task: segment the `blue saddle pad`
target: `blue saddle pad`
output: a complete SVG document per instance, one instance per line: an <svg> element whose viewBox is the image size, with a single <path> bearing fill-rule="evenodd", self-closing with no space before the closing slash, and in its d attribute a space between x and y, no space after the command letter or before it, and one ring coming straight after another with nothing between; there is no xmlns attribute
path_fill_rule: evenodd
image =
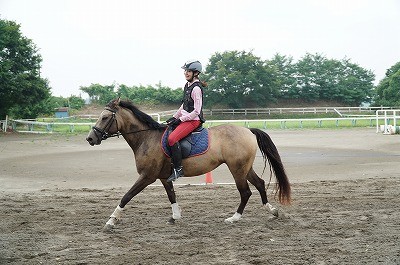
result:
<svg viewBox="0 0 400 265"><path fill-rule="evenodd" d="M193 132L186 137L180 141L182 153L182 158L186 158L188 157L195 156L203 154L208 151L209 147L209 130L205 128L201 129ZM161 142L162 149L164 153L169 158L171 155L170 147L168 145L168 136L171 131L167 129L164 133L162 137Z"/></svg>

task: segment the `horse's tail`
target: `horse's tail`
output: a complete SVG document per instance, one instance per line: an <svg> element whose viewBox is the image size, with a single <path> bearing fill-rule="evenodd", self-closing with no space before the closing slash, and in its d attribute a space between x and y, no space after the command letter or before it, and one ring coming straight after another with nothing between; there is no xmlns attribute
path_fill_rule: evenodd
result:
<svg viewBox="0 0 400 265"><path fill-rule="evenodd" d="M267 159L270 166L271 173L272 169L278 181L276 185L277 192L279 200L282 204L290 204L291 198L291 187L278 151L275 145L268 134L260 129L250 128L250 131L256 136L258 145L260 149L266 165Z"/></svg>

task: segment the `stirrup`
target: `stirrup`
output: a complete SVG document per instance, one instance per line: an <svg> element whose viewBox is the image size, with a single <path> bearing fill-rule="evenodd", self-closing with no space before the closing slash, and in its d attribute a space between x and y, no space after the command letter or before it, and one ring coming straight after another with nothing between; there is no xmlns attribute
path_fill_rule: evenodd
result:
<svg viewBox="0 0 400 265"><path fill-rule="evenodd" d="M183 167L178 167L180 168L173 168L173 172L169 178L168 177L167 182L172 182L176 180L180 177L183 177L184 175L183 171Z"/></svg>

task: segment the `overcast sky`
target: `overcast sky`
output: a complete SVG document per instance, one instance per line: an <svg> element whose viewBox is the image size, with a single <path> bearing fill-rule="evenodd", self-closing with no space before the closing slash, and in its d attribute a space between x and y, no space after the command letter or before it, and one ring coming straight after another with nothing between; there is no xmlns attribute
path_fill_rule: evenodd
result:
<svg viewBox="0 0 400 265"><path fill-rule="evenodd" d="M195 1L173 0L145 0L141 1L127 0L108 1L96 0L0 0L0 17L20 24L23 35L33 40L43 58L41 75L50 81L53 95L67 97L80 94L79 86L89 86L92 82L106 85L114 83L129 85L154 85L161 81L162 84L173 88L182 87L185 81L181 67L186 60L198 58L205 66L213 53L234 50L251 52L263 60L270 59L276 53L293 56L296 61L307 53L319 53L328 58L339 59L348 58L353 62L376 73L376 82L382 79L387 69L400 61L400 0L394 0L249 0L205 0Z"/></svg>

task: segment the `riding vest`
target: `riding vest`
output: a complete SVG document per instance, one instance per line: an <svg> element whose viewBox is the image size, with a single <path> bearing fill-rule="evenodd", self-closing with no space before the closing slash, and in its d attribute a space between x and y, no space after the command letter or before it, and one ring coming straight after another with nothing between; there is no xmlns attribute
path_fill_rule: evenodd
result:
<svg viewBox="0 0 400 265"><path fill-rule="evenodd" d="M185 84L184 91L183 99L182 101L184 110L190 113L191 112L194 110L194 101L191 96L191 95L193 88L197 86L200 87L202 96L203 99L203 87L202 87L200 82L198 81L195 82L189 86L188 87L188 83ZM203 116L202 106L200 111L199 118L202 123L206 122Z"/></svg>

